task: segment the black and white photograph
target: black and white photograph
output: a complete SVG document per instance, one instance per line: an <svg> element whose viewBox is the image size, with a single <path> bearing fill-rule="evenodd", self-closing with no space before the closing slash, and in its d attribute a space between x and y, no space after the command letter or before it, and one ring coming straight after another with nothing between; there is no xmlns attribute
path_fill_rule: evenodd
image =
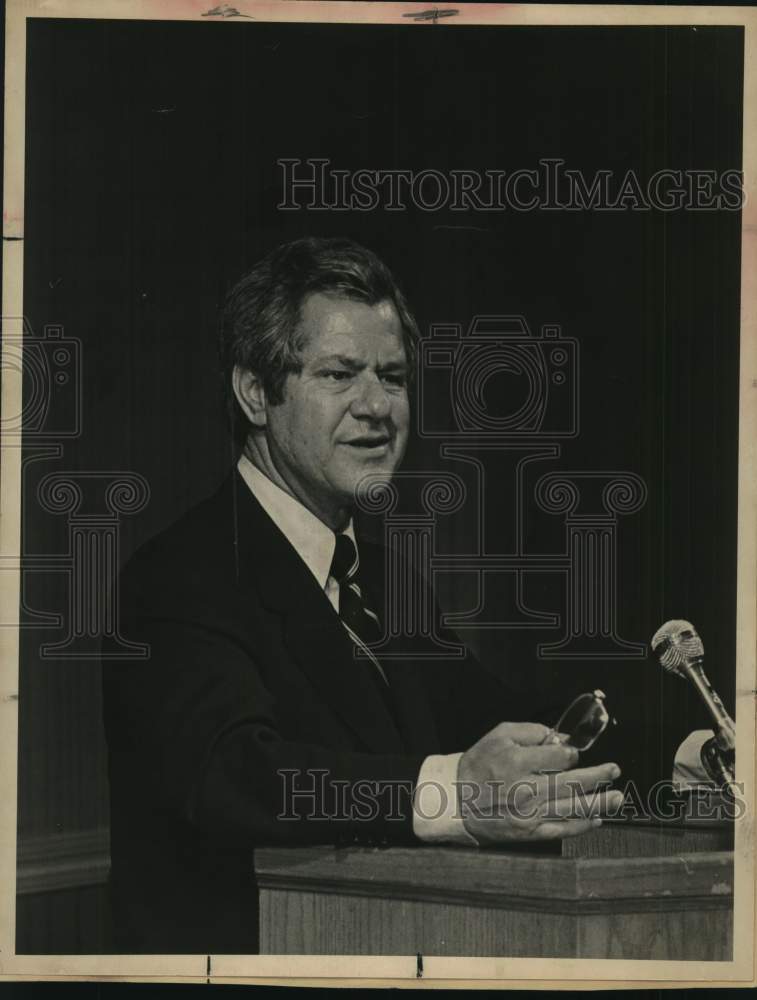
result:
<svg viewBox="0 0 757 1000"><path fill-rule="evenodd" d="M6 13L0 564L2 788L0 975L234 981L259 977L429 983L440 981L749 984L754 978L756 277L756 17L752 8L316 2L8 2Z"/></svg>

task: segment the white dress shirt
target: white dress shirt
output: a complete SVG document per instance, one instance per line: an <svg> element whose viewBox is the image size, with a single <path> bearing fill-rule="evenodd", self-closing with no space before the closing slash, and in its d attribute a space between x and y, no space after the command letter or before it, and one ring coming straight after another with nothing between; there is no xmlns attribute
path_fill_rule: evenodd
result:
<svg viewBox="0 0 757 1000"><path fill-rule="evenodd" d="M323 590L337 613L339 609L339 583L329 575L336 542L335 533L316 516L291 495L283 490L256 467L246 456L242 455L238 463L238 469L246 484L265 511L289 541ZM344 532L356 543L353 524L351 519Z"/></svg>
<svg viewBox="0 0 757 1000"><path fill-rule="evenodd" d="M335 546L335 533L296 499L278 486L256 467L246 456L242 455L238 463L239 473L259 503L289 541L323 590L337 613L339 608L339 583L329 575ZM424 760L419 773L413 805L413 831L418 838L425 841L476 845L477 841L465 828L458 804L457 791L457 771L462 752L448 755L430 755ZM678 787L684 789L706 783L707 779L699 760L699 749L712 732L698 731L686 739L676 754L673 777ZM345 531L358 548L351 519Z"/></svg>

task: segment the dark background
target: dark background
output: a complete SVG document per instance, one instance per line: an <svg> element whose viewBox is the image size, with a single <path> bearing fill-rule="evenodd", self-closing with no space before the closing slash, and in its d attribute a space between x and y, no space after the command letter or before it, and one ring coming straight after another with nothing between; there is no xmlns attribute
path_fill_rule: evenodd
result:
<svg viewBox="0 0 757 1000"><path fill-rule="evenodd" d="M48 472L131 470L145 477L152 493L145 511L122 520L121 559L219 484L232 460L219 392L214 336L218 308L231 282L271 246L302 235L348 235L376 250L401 279L424 333L432 322L468 323L475 313L524 314L533 330L553 322L581 343L581 435L564 444L560 461L539 469L627 470L642 476L650 492L644 510L620 521L619 632L627 640L644 643L666 618L685 617L696 623L707 645L709 675L731 710L734 696L740 213L720 211L636 212L282 212L281 157L328 157L334 169L534 169L542 158L556 157L590 177L599 169L646 178L656 169L739 169L741 160L743 30L736 28L483 28L424 25L370 26L29 20L28 48L24 312L37 338L48 323L60 326L81 345L82 433L65 442L62 458L28 463L24 481L25 555L66 553L67 519L41 510L36 485ZM54 869L68 845L85 871L89 852L105 849L108 812L97 661L43 661L38 646L63 637L61 630L28 627L21 632L19 818L21 864L31 848L49 860L51 882L19 898L18 951L96 951L107 946L100 885L54 891ZM698 729L707 720L685 686L648 661L535 662L536 645L557 633L469 631L463 638L518 686L554 687L567 697L600 685L630 737L644 743L645 723L660 714ZM26 580L26 601L37 611L66 613L68 594L62 573L33 573ZM438 522L443 550L466 552L473 527L465 514ZM465 471L438 458L438 443L414 440L404 467ZM475 604L473 580L462 574L441 592L447 606L462 609ZM562 542L560 518L544 525L545 552Z"/></svg>

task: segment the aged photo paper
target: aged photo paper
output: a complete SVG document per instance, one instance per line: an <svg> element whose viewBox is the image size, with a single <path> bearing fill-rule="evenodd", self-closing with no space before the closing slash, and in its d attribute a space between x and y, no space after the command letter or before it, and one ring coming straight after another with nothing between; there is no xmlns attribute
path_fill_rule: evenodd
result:
<svg viewBox="0 0 757 1000"><path fill-rule="evenodd" d="M757 553L757 13L748 7L310 2L306 0L10 0L6 6L0 463L0 978L530 988L742 986L755 984L755 736Z"/></svg>

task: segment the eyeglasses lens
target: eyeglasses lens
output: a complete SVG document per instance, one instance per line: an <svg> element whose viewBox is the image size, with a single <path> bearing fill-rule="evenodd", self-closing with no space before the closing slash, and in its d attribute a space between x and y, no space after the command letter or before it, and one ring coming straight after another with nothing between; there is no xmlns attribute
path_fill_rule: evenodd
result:
<svg viewBox="0 0 757 1000"><path fill-rule="evenodd" d="M566 742L579 750L587 750L604 730L609 720L603 701L595 695L587 694L579 697L569 706L555 727L558 732L567 733L570 737Z"/></svg>

